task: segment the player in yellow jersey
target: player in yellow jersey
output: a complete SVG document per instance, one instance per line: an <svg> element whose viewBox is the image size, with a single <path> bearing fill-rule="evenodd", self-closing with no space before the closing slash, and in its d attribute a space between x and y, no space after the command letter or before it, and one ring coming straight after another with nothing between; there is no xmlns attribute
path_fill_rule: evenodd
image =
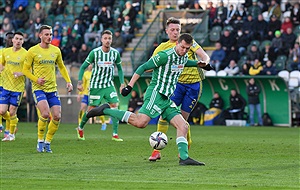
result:
<svg viewBox="0 0 300 190"><path fill-rule="evenodd" d="M12 40L13 36L13 32L8 32L7 34L6 32L5 39L5 48L1 49L0 52L1 52L0 55L0 60L2 59L3 53L6 47L7 48L12 47L13 45ZM4 137L8 136L9 135L10 127L9 120L6 120L6 128L4 132ZM3 87L2 86L2 80L3 80L1 76L1 71L0 73L0 98L1 96ZM2 115L0 115L0 134L3 130ZM2 66L1 62L0 64L0 67ZM0 68L0 69L1 70L3 69Z"/></svg>
<svg viewBox="0 0 300 190"><path fill-rule="evenodd" d="M3 88L2 95L0 101L0 115L2 115L5 120L9 120L10 125L9 126L10 130L9 135L2 139L2 141L11 141L15 140L15 134L14 136L15 129L18 123L18 119L16 113L19 106L21 102L25 88L25 78L22 72L23 64L25 60L26 54L27 52L22 46L24 42L24 35L20 32L15 32L13 36L12 43L13 41L13 47L7 48L4 50L3 55L1 61L2 66L4 66L2 73L3 81Z"/></svg>
<svg viewBox="0 0 300 190"><path fill-rule="evenodd" d="M199 99L201 95L202 91L202 82L205 78L204 72L201 68L193 67L185 67L179 78L175 88L174 94L171 98L172 102L173 100L177 106L181 106L181 114L187 122L189 115L195 106ZM172 17L167 20L165 30L169 38L167 42L161 44L154 50L153 57L159 52L176 46L178 39L180 35L181 27L180 21L173 17ZM208 64L210 60L209 56L207 54L195 40L193 40L193 44L188 52L188 58L191 60L197 60L197 54L206 65L205 69L210 69L210 65ZM160 118L157 127L157 131L166 133L168 129L168 125L167 121ZM159 150L154 150L149 158L149 161L155 161L161 159L161 154ZM191 138L190 129L189 129L187 138L189 147L191 144Z"/></svg>
<svg viewBox="0 0 300 190"><path fill-rule="evenodd" d="M38 123L38 135L37 152L44 152L52 153L50 146L50 144L56 131L58 130L59 124L61 117L61 103L57 92L56 73L56 66L57 66L62 76L65 80L67 84L66 87L69 93L73 90L73 86L66 68L63 62L61 52L59 48L55 46L51 45L52 35L52 26L42 25L39 29L39 37L41 41L40 43L30 48L28 51L24 65L23 70L24 75L30 79L32 83L32 89L37 108L40 112ZM51 113L52 118L49 123L47 132L44 138L47 122Z"/></svg>
<svg viewBox="0 0 300 190"><path fill-rule="evenodd" d="M78 119L78 124L80 124L81 120L82 117L84 113L87 109L88 104L89 100L89 96L88 98L89 92L89 86L92 73L92 65L89 65L87 69L84 73L83 75L82 82L83 91L79 91L77 98L77 100L79 103L81 98L80 112L79 110ZM104 130L106 129L105 116L100 116L101 124L102 122L102 128L100 129ZM83 140L82 138L81 140Z"/></svg>

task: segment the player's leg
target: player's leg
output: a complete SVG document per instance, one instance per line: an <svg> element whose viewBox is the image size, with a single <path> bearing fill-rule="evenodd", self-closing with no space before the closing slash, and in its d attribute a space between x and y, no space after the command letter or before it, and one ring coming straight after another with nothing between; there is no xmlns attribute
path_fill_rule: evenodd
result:
<svg viewBox="0 0 300 190"><path fill-rule="evenodd" d="M3 125L3 118L1 114L0 117L0 134L2 132L4 128ZM2 96L2 92L3 88L4 87L0 86L0 98ZM2 80L1 78L0 80ZM1 77L1 76L0 75L0 77Z"/></svg>
<svg viewBox="0 0 300 190"><path fill-rule="evenodd" d="M59 97L58 97L56 92L50 92L52 93L47 93L47 98L51 113L52 118L50 122L49 121L48 129L45 140L45 151L49 153L52 153L52 151L50 147L51 142L53 138L53 137L58 129L61 117L61 103Z"/></svg>
<svg viewBox="0 0 300 190"><path fill-rule="evenodd" d="M102 125L101 128L101 130L104 130L102 131L106 130L107 125L105 120L105 116L99 116L100 121Z"/></svg>
<svg viewBox="0 0 300 190"><path fill-rule="evenodd" d="M88 95L84 95L81 100L80 110L78 116L78 125L80 124L84 113L86 111L88 103Z"/></svg>
<svg viewBox="0 0 300 190"><path fill-rule="evenodd" d="M13 138L15 138L15 136L18 130L17 126L19 119L18 120L16 113L17 115L17 110L21 103L22 97L23 97L23 93L21 92L11 92L11 95L9 103L10 105L9 109L10 115L10 134L13 134Z"/></svg>
<svg viewBox="0 0 300 190"><path fill-rule="evenodd" d="M112 86L107 88L101 90L101 91L104 96L105 101L109 103L111 109L118 109L118 105L119 99L117 95L117 93L114 87ZM117 118L113 117L111 117L112 121L112 130L113 128L112 140L116 141L121 142L124 140L120 138L119 137L118 132L119 124L119 120Z"/></svg>
<svg viewBox="0 0 300 190"><path fill-rule="evenodd" d="M10 115L8 110L10 97L10 91L3 89L2 91L2 95L0 101L0 114L6 121L6 128L4 134L4 139L1 140L3 141L5 141L9 140L10 122Z"/></svg>

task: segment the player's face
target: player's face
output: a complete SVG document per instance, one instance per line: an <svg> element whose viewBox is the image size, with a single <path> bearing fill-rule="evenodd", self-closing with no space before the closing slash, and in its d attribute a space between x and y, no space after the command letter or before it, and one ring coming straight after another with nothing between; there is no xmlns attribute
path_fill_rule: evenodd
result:
<svg viewBox="0 0 300 190"><path fill-rule="evenodd" d="M190 44L186 43L183 39L180 43L177 43L176 48L176 52L179 56L183 56L189 51L192 44Z"/></svg>
<svg viewBox="0 0 300 190"><path fill-rule="evenodd" d="M178 40L180 33L181 29L181 25L179 24L171 24L173 23L169 24L167 28L166 27L166 32L170 40L175 42L176 41Z"/></svg>
<svg viewBox="0 0 300 190"><path fill-rule="evenodd" d="M44 29L40 34L41 42L46 44L50 44L52 40L52 36L53 34L51 29Z"/></svg>
<svg viewBox="0 0 300 190"><path fill-rule="evenodd" d="M7 47L12 47L13 45L12 40L13 36L14 35L11 34L7 35L5 40L6 46Z"/></svg>
<svg viewBox="0 0 300 190"><path fill-rule="evenodd" d="M12 40L13 46L14 48L19 49L21 48L23 43L24 43L24 39L22 35L20 35L16 34L13 38Z"/></svg>
<svg viewBox="0 0 300 190"><path fill-rule="evenodd" d="M102 46L107 47L105 48L110 48L112 41L112 36L108 34L103 34L101 38Z"/></svg>

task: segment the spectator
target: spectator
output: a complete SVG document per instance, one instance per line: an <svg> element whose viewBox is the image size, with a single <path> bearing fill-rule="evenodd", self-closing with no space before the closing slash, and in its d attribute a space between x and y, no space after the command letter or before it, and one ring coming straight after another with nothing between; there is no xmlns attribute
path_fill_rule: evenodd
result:
<svg viewBox="0 0 300 190"><path fill-rule="evenodd" d="M250 40L244 32L240 29L239 31L238 29L236 40L237 43L236 44L237 49L239 53L239 57L240 56L244 55L246 51L249 44L250 44Z"/></svg>
<svg viewBox="0 0 300 190"><path fill-rule="evenodd" d="M73 46L72 44L71 51L66 54L64 60L65 58L65 64L68 65L78 65L78 50L76 46L74 44Z"/></svg>
<svg viewBox="0 0 300 190"><path fill-rule="evenodd" d="M232 4L229 6L229 8L227 12L226 20L225 21L225 25L232 25L234 21L236 18L235 14L236 10Z"/></svg>
<svg viewBox="0 0 300 190"><path fill-rule="evenodd" d="M103 30L103 26L102 24L98 24L98 17L95 15L93 18L93 22L90 24L88 29L84 35L84 43L88 44L90 39L92 38L99 37L99 38L101 37L101 33Z"/></svg>
<svg viewBox="0 0 300 190"><path fill-rule="evenodd" d="M80 48L82 43L83 43L83 41L82 37L78 34L77 34L76 30L74 30L70 33L72 34L68 37L68 41L66 47L70 50L73 45L75 45L78 50Z"/></svg>
<svg viewBox="0 0 300 190"><path fill-rule="evenodd" d="M22 5L20 5L17 10L16 10L14 15L15 19L14 19L13 23L15 30L18 30L19 28L23 28L25 23L26 23L29 18L29 15L28 14Z"/></svg>
<svg viewBox="0 0 300 190"><path fill-rule="evenodd" d="M53 31L53 35L52 39L51 44L57 47L60 47L61 37L57 30L55 30Z"/></svg>
<svg viewBox="0 0 300 190"><path fill-rule="evenodd" d="M120 30L116 30L114 34L111 46L117 50L120 53L121 57L124 50L125 46L125 41L123 37L121 35Z"/></svg>
<svg viewBox="0 0 300 190"><path fill-rule="evenodd" d="M39 43L40 43L39 33L40 32L36 31L34 33L29 35L29 37L28 41L29 47L31 47Z"/></svg>
<svg viewBox="0 0 300 190"><path fill-rule="evenodd" d="M283 53L283 43L281 35L281 32L279 31L275 31L275 38L273 38L271 44L270 51L272 51L276 57L276 59L278 55L282 55Z"/></svg>
<svg viewBox="0 0 300 190"><path fill-rule="evenodd" d="M220 67L223 67L223 61L226 55L226 54L222 47L220 42L218 42L215 44L215 48L216 48L212 53L210 60L213 67L215 67L215 70L218 71L220 70Z"/></svg>
<svg viewBox="0 0 300 190"><path fill-rule="evenodd" d="M246 100L238 93L236 89L231 89L230 94L229 100L230 104L230 106L228 110L231 116L231 119L239 119L239 120L243 119L244 111L244 109L246 105Z"/></svg>
<svg viewBox="0 0 300 190"><path fill-rule="evenodd" d="M91 2L90 6L93 12L93 15L98 13L99 8L102 6L102 0L91 0Z"/></svg>
<svg viewBox="0 0 300 190"><path fill-rule="evenodd" d="M173 7L171 2L168 2L166 6L165 10L174 10L174 7Z"/></svg>
<svg viewBox="0 0 300 190"><path fill-rule="evenodd" d="M69 37L68 32L66 29L63 29L62 33L62 37L60 45L60 50L61 48L63 58L65 58L65 56L69 53L69 49L67 48L67 44L69 40L68 41Z"/></svg>
<svg viewBox="0 0 300 190"><path fill-rule="evenodd" d="M215 92L211 101L209 105L209 108L216 108L222 110L224 105L224 101L223 100L220 96L218 92Z"/></svg>
<svg viewBox="0 0 300 190"><path fill-rule="evenodd" d="M246 20L247 18L247 12L245 10L243 5L242 4L238 5L238 8L236 12L235 11L236 17L240 16L241 18L241 20Z"/></svg>
<svg viewBox="0 0 300 190"><path fill-rule="evenodd" d="M277 18L281 18L281 13L282 15L280 5L275 1L277 0L271 0L271 3L268 9L268 14L267 21L269 21L271 16L274 15L276 15Z"/></svg>
<svg viewBox="0 0 300 190"><path fill-rule="evenodd" d="M221 45L224 50L226 53L226 55L228 55L232 46L233 46L237 43L236 42L235 38L234 38L232 33L227 29L225 29L223 33L223 35L221 35L220 40Z"/></svg>
<svg viewBox="0 0 300 190"><path fill-rule="evenodd" d="M223 1L221 1L220 0L219 5L217 8L216 14L215 18L219 19L223 24L226 19L228 10L226 6L225 8Z"/></svg>
<svg viewBox="0 0 300 190"><path fill-rule="evenodd" d="M253 76L256 75L260 75L263 69L263 65L262 67L260 60L259 62L259 59L255 59L249 70L249 75Z"/></svg>
<svg viewBox="0 0 300 190"><path fill-rule="evenodd" d="M11 20L7 17L6 16L3 20L2 27L1 26L1 31L5 34L8 32L13 32L14 30L13 24L12 24Z"/></svg>
<svg viewBox="0 0 300 190"><path fill-rule="evenodd" d="M12 22L14 19L14 13L11 8L10 6L6 5L5 8L3 16L3 18L10 18L8 19Z"/></svg>
<svg viewBox="0 0 300 190"><path fill-rule="evenodd" d="M88 28L92 21L94 14L93 9L92 11L86 3L83 7L83 8L79 15L79 19L83 22L81 23L86 27L84 28Z"/></svg>
<svg viewBox="0 0 300 190"><path fill-rule="evenodd" d="M294 44L294 47L291 51L290 49L290 53L289 56L292 61L290 65L290 68L288 69L295 70L300 70L300 47L298 42Z"/></svg>
<svg viewBox="0 0 300 190"><path fill-rule="evenodd" d="M33 21L32 22L36 20L37 17L39 17L43 23L46 17L46 14L44 8L42 8L40 2L36 2L35 4L35 8L30 10L29 20Z"/></svg>
<svg viewBox="0 0 300 190"><path fill-rule="evenodd" d="M80 65L84 62L88 55L90 51L90 50L87 45L83 43L81 46L81 47L78 53L77 61Z"/></svg>
<svg viewBox="0 0 300 190"><path fill-rule="evenodd" d="M260 61L261 59L263 66L267 61L271 60L269 61L274 62L276 58L276 56L273 51L270 51L270 43L266 43L264 48L262 50L261 56Z"/></svg>
<svg viewBox="0 0 300 190"><path fill-rule="evenodd" d="M281 29L281 21L277 19L276 15L272 15L271 18L271 19L268 24L269 25L268 30L268 40L272 40L275 36L274 34L276 33L274 32Z"/></svg>
<svg viewBox="0 0 300 190"><path fill-rule="evenodd" d="M110 10L109 9L108 10L106 6L102 6L97 15L98 15L98 19L99 23L102 23L104 28L105 29L107 29L112 23L113 25L113 18Z"/></svg>
<svg viewBox="0 0 300 190"><path fill-rule="evenodd" d="M122 32L122 36L125 40L126 43L131 41L134 37L134 24L131 20L127 14L125 17L121 28Z"/></svg>
<svg viewBox="0 0 300 190"><path fill-rule="evenodd" d="M257 46L254 44L252 44L250 48L251 49L247 51L247 59L251 61L251 62L255 60L256 59L258 59L259 61L260 57L260 53Z"/></svg>
<svg viewBox="0 0 300 190"><path fill-rule="evenodd" d="M179 4L179 9L185 9L189 8L190 5L191 7L194 2L194 0L184 0L184 3L180 5Z"/></svg>
<svg viewBox="0 0 300 190"><path fill-rule="evenodd" d="M199 3L198 1L194 1L194 2L190 4L188 8L190 9L199 10L203 10L203 9Z"/></svg>
<svg viewBox="0 0 300 190"><path fill-rule="evenodd" d="M226 56L223 62L225 63L219 68L222 69L222 70L229 65L230 61L233 60L236 62L238 61L239 57L239 53L235 46L232 46L228 54L226 54Z"/></svg>
<svg viewBox="0 0 300 190"><path fill-rule="evenodd" d="M243 29L244 21L242 18L242 16L238 15L237 14L237 18L233 21L233 27L235 34L238 30L242 30Z"/></svg>
<svg viewBox="0 0 300 190"><path fill-rule="evenodd" d="M128 111L135 112L137 112L142 105L143 103L143 101L139 96L135 90L134 89L131 93L131 98L129 99L128 106Z"/></svg>
<svg viewBox="0 0 300 190"><path fill-rule="evenodd" d="M206 10L209 11L209 28L213 27L212 26L212 24L214 20L216 15L216 11L217 9L213 6L213 2L211 1L209 1L207 5Z"/></svg>
<svg viewBox="0 0 300 190"><path fill-rule="evenodd" d="M291 19L293 23L294 26L296 26L300 24L300 7L298 2L296 2L293 7L291 11Z"/></svg>
<svg viewBox="0 0 300 190"><path fill-rule="evenodd" d="M132 6L136 12L137 14L140 10L141 12L141 5L142 1L141 3L142 0L132 0Z"/></svg>
<svg viewBox="0 0 300 190"><path fill-rule="evenodd" d="M264 19L262 15L263 14L259 14L256 20L255 20L253 24L254 28L253 30L254 32L254 39L257 40L262 41L267 38L268 26L268 24Z"/></svg>
<svg viewBox="0 0 300 190"><path fill-rule="evenodd" d="M252 4L247 10L247 15L252 15L252 17L255 21L258 17L258 15L262 13L261 10L261 9L258 5L257 0L252 0Z"/></svg>
<svg viewBox="0 0 300 190"><path fill-rule="evenodd" d="M102 44L101 39L99 37L95 37L95 39L92 44L91 48L93 49L101 46ZM88 45L88 44L87 43L87 45Z"/></svg>
<svg viewBox="0 0 300 190"><path fill-rule="evenodd" d="M14 0L13 6L13 10L18 10L20 6L22 6L24 10L28 5L29 4L28 1L30 0Z"/></svg>
<svg viewBox="0 0 300 190"><path fill-rule="evenodd" d="M33 36L38 30L39 32L39 29L42 25L41 20L38 16L37 18L31 25L29 29L31 33L30 35Z"/></svg>
<svg viewBox="0 0 300 190"><path fill-rule="evenodd" d="M65 8L68 4L68 1L66 0L52 0L51 6L48 12L49 15L51 15L51 14L56 16L57 15L64 14Z"/></svg>
<svg viewBox="0 0 300 190"><path fill-rule="evenodd" d="M293 28L293 24L290 18L291 17L285 17L283 23L281 25L281 30L280 28L281 33L286 33L288 28Z"/></svg>
<svg viewBox="0 0 300 190"><path fill-rule="evenodd" d="M261 74L266 75L276 75L277 73L276 67L274 65L271 60L268 60L264 66L263 65L263 69L261 73Z"/></svg>
<svg viewBox="0 0 300 190"><path fill-rule="evenodd" d="M231 60L229 64L224 70L227 74L227 76L235 76L239 74L239 69L238 65L237 65L235 60Z"/></svg>
<svg viewBox="0 0 300 190"><path fill-rule="evenodd" d="M283 46L284 52L287 56L288 54L290 49L291 50L293 48L296 41L297 36L294 34L292 28L287 28L286 31L286 33L283 33L282 36Z"/></svg>
<svg viewBox="0 0 300 190"><path fill-rule="evenodd" d="M132 6L131 2L129 1L128 0L125 4L125 6L123 10L122 9L120 16L119 14L118 23L123 23L123 22L125 18L125 16L129 16L131 22L134 23L136 16L136 12Z"/></svg>
<svg viewBox="0 0 300 190"><path fill-rule="evenodd" d="M254 21L252 16L250 14L249 16L248 14L247 19L244 23L242 29L243 27L244 32L250 40L250 42L253 38L253 35Z"/></svg>
<svg viewBox="0 0 300 190"><path fill-rule="evenodd" d="M243 62L241 74L244 75L249 75L249 72L251 65L252 67L251 62L252 61L248 60L244 63Z"/></svg>
<svg viewBox="0 0 300 190"><path fill-rule="evenodd" d="M260 102L259 97L260 91L261 91L259 86L257 85L256 84L254 78L250 78L248 82L248 84L246 90L248 97L248 102L250 114L249 115L250 121L250 125L253 126L254 126L254 111L256 110L258 121L258 126L262 126L262 118Z"/></svg>
<svg viewBox="0 0 300 190"><path fill-rule="evenodd" d="M60 36L62 33L63 28L62 25L59 23L61 22L56 21L54 27L53 26L53 31L56 30Z"/></svg>
<svg viewBox="0 0 300 190"><path fill-rule="evenodd" d="M85 27L82 23L80 19L78 18L79 17L75 18L74 22L71 28L71 31L75 30L77 33L78 34L82 36L83 38L85 31Z"/></svg>

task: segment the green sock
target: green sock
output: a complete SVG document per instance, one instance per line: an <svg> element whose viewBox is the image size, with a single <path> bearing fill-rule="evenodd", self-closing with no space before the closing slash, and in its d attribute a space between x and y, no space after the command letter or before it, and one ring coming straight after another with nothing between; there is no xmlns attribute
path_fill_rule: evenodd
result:
<svg viewBox="0 0 300 190"><path fill-rule="evenodd" d="M115 117L115 119L120 120L124 122L128 122L129 116L130 116L132 112L119 110L118 109L114 109L106 108L108 109L104 109L103 112L105 115L109 115L110 116Z"/></svg>
<svg viewBox="0 0 300 190"><path fill-rule="evenodd" d="M86 116L86 112L84 112L83 117L82 115L81 121L79 125L80 129L83 129L85 124L87 123L88 119Z"/></svg>
<svg viewBox="0 0 300 190"><path fill-rule="evenodd" d="M119 120L114 117L111 117L112 121L113 134L118 134L118 132Z"/></svg>
<svg viewBox="0 0 300 190"><path fill-rule="evenodd" d="M182 160L186 160L188 157L188 143L186 139L186 137L185 139L182 135L180 138L179 136L176 140L176 144L177 144L180 157Z"/></svg>

